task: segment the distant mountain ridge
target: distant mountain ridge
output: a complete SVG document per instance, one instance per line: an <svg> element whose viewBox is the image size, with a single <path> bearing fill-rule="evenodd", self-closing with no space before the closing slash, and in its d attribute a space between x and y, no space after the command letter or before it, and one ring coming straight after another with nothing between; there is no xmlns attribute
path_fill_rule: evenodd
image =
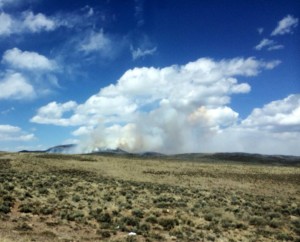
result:
<svg viewBox="0 0 300 242"><path fill-rule="evenodd" d="M254 163L259 164L282 165L300 166L300 156L276 155L250 154L252 153L235 152L227 153L223 152L215 153L188 153L168 155L156 152L152 152L132 153L126 151L119 148L115 149L101 149L99 148L92 152L86 153L84 154L91 155L121 156L127 157L138 158L146 158L156 159L162 158L168 160L178 160L199 161L203 162L210 161L220 162L224 161L229 162L237 162L247 164L247 163L252 164ZM19 152L49 153L54 154L73 154L76 149L77 145L73 144L68 144L66 145L60 145L52 147L46 150L37 151L33 151L23 150Z"/></svg>
<svg viewBox="0 0 300 242"><path fill-rule="evenodd" d="M174 158L179 159L187 160L208 159L218 161L227 161L245 163L253 164L254 163L261 164L284 165L295 165L300 166L300 156L278 155L271 155L257 154L241 152L221 152L217 153L196 153L182 154L172 155Z"/></svg>
<svg viewBox="0 0 300 242"><path fill-rule="evenodd" d="M18 152L20 153L49 153L66 154L71 153L72 149L73 149L77 146L74 144L68 144L64 145L60 145L49 148L46 150L22 150Z"/></svg>
<svg viewBox="0 0 300 242"><path fill-rule="evenodd" d="M75 147L76 149L76 145L74 144L69 144L65 145L61 145L52 147L44 151L46 153L61 153L65 154L72 153L72 149L73 151Z"/></svg>

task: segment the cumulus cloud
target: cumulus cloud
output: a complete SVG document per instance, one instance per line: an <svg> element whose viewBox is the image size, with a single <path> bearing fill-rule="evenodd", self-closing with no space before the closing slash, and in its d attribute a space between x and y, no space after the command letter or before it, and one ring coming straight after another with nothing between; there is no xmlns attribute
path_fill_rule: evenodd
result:
<svg viewBox="0 0 300 242"><path fill-rule="evenodd" d="M28 12L23 13L24 20L23 21L23 27L31 31L32 32L40 32L44 30L47 31L51 31L55 29L56 27L56 22L51 19L50 19L43 14L42 13L34 14L34 13L30 11Z"/></svg>
<svg viewBox="0 0 300 242"><path fill-rule="evenodd" d="M290 95L284 99L271 102L271 103L267 104L262 108L258 108L254 109L252 113L242 122L242 126L249 128L272 131L277 132L300 132L300 94L296 95Z"/></svg>
<svg viewBox="0 0 300 242"><path fill-rule="evenodd" d="M56 65L54 61L50 60L46 57L42 55L35 52L23 51L17 48L12 48L14 49L6 50L3 56L2 62L9 64L11 67L15 68L31 70L47 70L47 71L55 69Z"/></svg>
<svg viewBox="0 0 300 242"><path fill-rule="evenodd" d="M151 49L143 49L139 48L135 49L131 46L131 48L130 48L133 60L134 60L145 57L145 56L154 55L157 50L157 47L155 47Z"/></svg>
<svg viewBox="0 0 300 242"><path fill-rule="evenodd" d="M283 19L279 21L277 27L273 30L271 34L272 36L281 35L289 34L293 33L293 31L298 25L298 18L296 18L291 15L287 15L287 16L283 18Z"/></svg>
<svg viewBox="0 0 300 242"><path fill-rule="evenodd" d="M35 138L34 134L29 134L25 132L19 127L5 124L6 125L1 124L3 125L0 124L0 141L30 141L34 139Z"/></svg>
<svg viewBox="0 0 300 242"><path fill-rule="evenodd" d="M70 101L63 104L52 102L42 107L38 110L38 115L32 118L31 121L32 122L44 124L53 124L63 126L69 126L73 124L69 120L69 118L63 118L63 114L67 112L73 111L76 107L77 106L76 102L72 101Z"/></svg>
<svg viewBox="0 0 300 242"><path fill-rule="evenodd" d="M277 154L300 155L299 147L300 139L300 94L292 94L283 99L274 101L267 104L260 108L255 108L247 118L243 120L239 124L231 126L216 135L214 139L209 139L206 143L206 149L213 152L212 147L217 147L222 151L235 151L270 154Z"/></svg>
<svg viewBox="0 0 300 242"><path fill-rule="evenodd" d="M17 100L26 99L30 99L35 98L36 94L33 87L25 78L22 74L18 73L12 73L7 73L1 81L0 79L0 90L4 90L0 92L0 99L13 99Z"/></svg>
<svg viewBox="0 0 300 242"><path fill-rule="evenodd" d="M40 108L31 120L32 122L65 126L80 126L72 134L76 136L85 136L80 144L82 151L98 147L115 148L119 147L129 151L141 151L150 150L171 153L198 151L202 150L202 143L211 137L222 133L224 129L237 125L239 114L229 107L231 96L235 94L246 93L251 90L250 85L246 83L239 83L236 77L241 76L247 77L256 76L261 70L274 68L280 63L276 61L265 62L251 58L239 58L217 61L207 58L201 58L181 66L175 65L162 68L146 67L130 69L123 74L117 82L102 89L82 104L77 104L71 101L63 104L52 103Z"/></svg>
<svg viewBox="0 0 300 242"><path fill-rule="evenodd" d="M47 57L36 52L24 51L17 48L13 48L5 51L2 58L1 62L7 69L2 74L0 71L0 87L4 88L5 92L1 92L0 99L32 99L38 96L43 96L47 95L52 92L52 87L59 87L58 81L56 77L53 73L58 70L59 66L55 61L47 58Z"/></svg>

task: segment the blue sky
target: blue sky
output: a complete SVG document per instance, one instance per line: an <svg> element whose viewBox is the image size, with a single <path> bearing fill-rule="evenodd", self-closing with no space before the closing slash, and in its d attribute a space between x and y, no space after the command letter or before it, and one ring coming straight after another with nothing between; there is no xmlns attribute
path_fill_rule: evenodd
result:
<svg viewBox="0 0 300 242"><path fill-rule="evenodd" d="M78 1L0 0L0 150L42 149L61 144L78 143L77 152L85 152L98 148L121 148L131 152L156 151L168 153L236 151L275 154L287 154L300 155L300 93L299 66L300 40L299 29L300 1L290 1L232 1L213 0L209 1L134 0Z"/></svg>

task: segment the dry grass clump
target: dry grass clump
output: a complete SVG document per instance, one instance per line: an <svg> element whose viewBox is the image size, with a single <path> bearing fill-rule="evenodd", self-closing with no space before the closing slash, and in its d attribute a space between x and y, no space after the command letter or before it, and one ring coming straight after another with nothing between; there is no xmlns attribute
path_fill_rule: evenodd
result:
<svg viewBox="0 0 300 242"><path fill-rule="evenodd" d="M20 237L41 241L70 241L75 240L86 241L207 241L299 241L300 231L299 186L285 177L300 177L300 168L284 167L246 166L222 163L217 164L155 160L124 159L111 157L26 154L7 154L0 158L0 206L0 237L10 242L10 238L19 239L11 236L11 230ZM267 169L270 175L267 180L264 175ZM254 184L252 178L256 179Z"/></svg>

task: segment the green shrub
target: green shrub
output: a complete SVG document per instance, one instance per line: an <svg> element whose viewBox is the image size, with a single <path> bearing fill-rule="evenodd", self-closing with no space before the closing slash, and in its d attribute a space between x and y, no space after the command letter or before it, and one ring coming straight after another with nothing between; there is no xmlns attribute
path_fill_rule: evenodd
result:
<svg viewBox="0 0 300 242"><path fill-rule="evenodd" d="M136 237L134 236L129 236L126 238L126 242L137 242L138 241Z"/></svg>
<svg viewBox="0 0 300 242"><path fill-rule="evenodd" d="M122 220L123 223L129 226L138 226L140 221L138 218L134 217L123 217Z"/></svg>
<svg viewBox="0 0 300 242"><path fill-rule="evenodd" d="M235 227L238 229L247 229L247 226L243 223L239 222L235 224Z"/></svg>
<svg viewBox="0 0 300 242"><path fill-rule="evenodd" d="M97 234L101 235L102 238L107 238L111 237L111 235L109 231L105 230L97 230Z"/></svg>
<svg viewBox="0 0 300 242"><path fill-rule="evenodd" d="M167 218L161 218L159 221L159 226L160 224L163 228L164 226L164 229L170 230L176 226L177 225L179 225L179 223L177 219Z"/></svg>
<svg viewBox="0 0 300 242"><path fill-rule="evenodd" d="M268 216L270 219L279 218L281 218L282 215L281 214L276 212L271 212L273 213L269 213Z"/></svg>
<svg viewBox="0 0 300 242"><path fill-rule="evenodd" d="M99 214L96 218L97 221L99 222L106 223L110 223L112 219L110 214L108 213L101 213L103 214Z"/></svg>
<svg viewBox="0 0 300 242"><path fill-rule="evenodd" d="M1 204L0 207L0 213L5 213L6 214L10 212L11 211L10 207L4 204Z"/></svg>
<svg viewBox="0 0 300 242"><path fill-rule="evenodd" d="M150 231L151 227L149 224L144 223L142 224L141 224L139 228L140 230L145 232L146 231Z"/></svg>
<svg viewBox="0 0 300 242"><path fill-rule="evenodd" d="M100 216L103 210L104 209L98 208L95 210L90 210L89 215L90 213L90 216L96 219L98 215L99 216Z"/></svg>
<svg viewBox="0 0 300 242"><path fill-rule="evenodd" d="M9 195L4 195L2 199L3 199L4 202L10 205L14 203L13 202L15 201L15 198L13 196Z"/></svg>
<svg viewBox="0 0 300 242"><path fill-rule="evenodd" d="M67 211L65 210L61 212L61 217L64 219L66 219L70 221L77 221L84 217L84 214L80 211Z"/></svg>
<svg viewBox="0 0 300 242"><path fill-rule="evenodd" d="M268 223L270 227L275 228L281 227L283 224L283 222L277 219L272 219L272 220L268 222L270 223Z"/></svg>
<svg viewBox="0 0 300 242"><path fill-rule="evenodd" d="M300 216L300 207L296 208L295 208L290 212L295 216Z"/></svg>
<svg viewBox="0 0 300 242"><path fill-rule="evenodd" d="M222 221L221 219L221 223L222 227L226 229L227 228L233 227L232 221L227 219L223 219Z"/></svg>
<svg viewBox="0 0 300 242"><path fill-rule="evenodd" d="M296 227L300 228L300 219L295 219L297 220L292 221L292 224Z"/></svg>
<svg viewBox="0 0 300 242"><path fill-rule="evenodd" d="M33 230L31 226L26 223L21 223L23 224L19 224L16 228L17 230L22 231L29 231Z"/></svg>
<svg viewBox="0 0 300 242"><path fill-rule="evenodd" d="M204 215L204 219L207 221L212 221L214 217L215 216L211 213L206 214Z"/></svg>
<svg viewBox="0 0 300 242"><path fill-rule="evenodd" d="M77 202L78 202L82 199L81 198L80 196L76 194L76 196L75 194L72 198L72 201Z"/></svg>
<svg viewBox="0 0 300 242"><path fill-rule="evenodd" d="M62 201L65 197L66 199L67 194L65 193L66 192L61 189L59 189L58 191L57 189L56 195L59 200L60 201Z"/></svg>
<svg viewBox="0 0 300 242"><path fill-rule="evenodd" d="M132 215L139 218L143 218L144 214L141 210L136 209L132 211Z"/></svg>
<svg viewBox="0 0 300 242"><path fill-rule="evenodd" d="M276 237L276 239L285 241L289 240L293 240L293 236L290 235L285 233L279 233Z"/></svg>
<svg viewBox="0 0 300 242"><path fill-rule="evenodd" d="M23 213L32 213L34 210L32 206L33 205L27 204L23 204L19 207L19 211Z"/></svg>
<svg viewBox="0 0 300 242"><path fill-rule="evenodd" d="M258 216L254 216L250 218L249 223L250 225L261 226L262 226L267 224L267 220L266 222L265 218Z"/></svg>
<svg viewBox="0 0 300 242"><path fill-rule="evenodd" d="M4 189L8 191L10 191L14 190L14 184L12 183L4 183Z"/></svg>
<svg viewBox="0 0 300 242"><path fill-rule="evenodd" d="M145 221L149 223L156 224L154 223L158 223L158 221L156 217L151 215L152 216L147 217Z"/></svg>
<svg viewBox="0 0 300 242"><path fill-rule="evenodd" d="M48 195L49 193L48 189L43 187L38 189L39 194L44 195Z"/></svg>
<svg viewBox="0 0 300 242"><path fill-rule="evenodd" d="M53 213L54 211L54 209L50 207L43 207L40 209L40 213L44 215L49 215Z"/></svg>

